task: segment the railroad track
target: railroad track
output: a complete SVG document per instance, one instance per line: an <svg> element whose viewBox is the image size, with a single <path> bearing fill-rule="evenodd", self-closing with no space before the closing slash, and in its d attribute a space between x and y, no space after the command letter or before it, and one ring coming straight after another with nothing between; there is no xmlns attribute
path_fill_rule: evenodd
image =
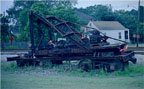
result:
<svg viewBox="0 0 144 89"><path fill-rule="evenodd" d="M2 51L1 49L1 54L22 54L29 53L27 52L31 49L3 49ZM134 54L143 54L144 56L144 47L129 47L128 50L132 50L136 53Z"/></svg>
<svg viewBox="0 0 144 89"><path fill-rule="evenodd" d="M16 52L14 51L21 52L26 52L30 50L31 49L2 49L1 52Z"/></svg>
<svg viewBox="0 0 144 89"><path fill-rule="evenodd" d="M128 50L132 50L136 53L134 54L143 54L144 56L144 47L128 47Z"/></svg>
<svg viewBox="0 0 144 89"><path fill-rule="evenodd" d="M2 54L0 55L16 55L28 53L28 51L31 49L2 49L0 53Z"/></svg>
<svg viewBox="0 0 144 89"><path fill-rule="evenodd" d="M128 47L128 50L140 51L144 51L144 47Z"/></svg>

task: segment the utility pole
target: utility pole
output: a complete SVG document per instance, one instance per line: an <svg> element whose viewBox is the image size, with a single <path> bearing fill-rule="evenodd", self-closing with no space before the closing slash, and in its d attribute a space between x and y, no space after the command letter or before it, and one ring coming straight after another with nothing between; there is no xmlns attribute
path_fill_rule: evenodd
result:
<svg viewBox="0 0 144 89"><path fill-rule="evenodd" d="M139 21L140 9L140 0L139 0L138 5L138 16L137 21L138 19L137 24L137 37L136 35L137 39L137 46L135 47L138 47L139 39L139 35L138 37L139 33Z"/></svg>

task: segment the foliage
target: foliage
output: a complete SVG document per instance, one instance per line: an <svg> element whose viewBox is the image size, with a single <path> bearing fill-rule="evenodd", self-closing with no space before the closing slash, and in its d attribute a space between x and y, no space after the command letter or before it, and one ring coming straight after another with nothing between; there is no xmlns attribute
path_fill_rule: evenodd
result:
<svg viewBox="0 0 144 89"><path fill-rule="evenodd" d="M54 0L48 1L50 0L40 0L42 1L38 0L14 0L14 6L8 10L7 9L8 16L12 19L14 20L12 21L16 20L16 24L20 23L19 22L18 18L19 20L18 16L19 18L21 11L23 11L23 10L31 8L32 5L36 3L41 3L41 2L45 3L46 7L48 8L52 8L60 6L72 6L76 4L78 2L75 0L67 0L63 1L59 0L61 1ZM42 8L45 9L47 8Z"/></svg>
<svg viewBox="0 0 144 89"><path fill-rule="evenodd" d="M78 10L79 11L91 16L94 17L94 20L99 21L118 21L127 28L130 29L130 38L133 42L133 39L134 41L133 34L136 34L137 24L137 10L132 9L131 11L119 10L117 10L113 11L111 6L105 5L97 5L91 6L84 8L76 8L74 9L73 7L77 2L77 0L58 0L60 1L54 0L50 0L52 1L46 0L29 0L24 1L22 0L14 0L14 6L8 10L7 9L8 17L14 24L13 30L20 31L20 37L16 37L18 38L17 41L29 41L29 28L28 13L30 10L42 16L46 17L51 16L55 16L65 20L71 21L77 23L85 24L85 22L81 21L75 14L74 10ZM140 37L140 42L144 42L143 37L144 33L143 28L144 30L144 26L143 23L140 23L140 29L139 27ZM43 26L41 26L45 29L48 29ZM37 26L37 24L34 25ZM49 32L44 32L47 33ZM59 34L58 37L60 36Z"/></svg>
<svg viewBox="0 0 144 89"><path fill-rule="evenodd" d="M33 4L30 10L34 12L35 13L37 13L42 16L46 17L51 16L55 16L61 18L61 19L73 22L80 23L81 22L75 14L73 9L70 7L65 7L61 6L56 8L50 8L52 9L47 8L47 9L43 9L44 6L46 8L45 5L44 3L36 3L34 4ZM29 23L27 19L26 21L27 25L22 25L25 26L24 29L25 30L21 32L23 32L22 36L23 34L27 40L29 39L29 31L28 27L29 27L28 23ZM44 30L46 34L47 36L48 34L48 30L46 27ZM35 30L35 34L37 34L36 29ZM33 24L35 25L36 28L37 26L37 24ZM20 16L21 19L23 16ZM26 14L22 14L20 15L24 15ZM56 32L54 31L56 30L52 31L52 32ZM23 30L23 27L19 27L22 28ZM44 28L44 27L45 26L41 27ZM27 11L26 13L28 13ZM26 36L27 34L28 36ZM37 37L36 35L35 37ZM23 39L23 36L22 37Z"/></svg>
<svg viewBox="0 0 144 89"><path fill-rule="evenodd" d="M127 28L130 29L130 38L133 42L134 38L133 40L133 34L137 34L137 22L138 24L137 17L137 11L135 10L128 11L120 10L118 11L113 12L116 13L116 21L118 21ZM144 31L144 27L143 23L140 23L139 28L140 40L139 38L140 42L144 42L144 40L142 39L144 39L143 35L144 35L143 29Z"/></svg>
<svg viewBox="0 0 144 89"><path fill-rule="evenodd" d="M13 19L14 22L15 20L15 27L17 26L19 29L16 30L20 30L20 36L18 37L18 41L28 41L30 40L29 27L29 15L28 17L29 11L33 11L33 12L45 17L51 16L52 15L57 17L61 17L59 18L70 21L79 23L83 21L80 21L75 14L73 9L72 6L76 4L77 1L75 0L55 1L57 0L50 1L46 0L38 1L39 0L31 1L19 1L15 0L14 2L14 6L7 11L9 18ZM49 30L44 26L42 26L42 29L43 27L47 36L48 34L47 30ZM36 29L34 29L35 34L37 34L37 35L34 36L37 37L38 34L38 32L36 32ZM36 28L39 25L35 23L34 24Z"/></svg>
<svg viewBox="0 0 144 89"><path fill-rule="evenodd" d="M93 19L97 21L98 20L114 20L113 16L114 18L114 13L112 13L112 7L103 5L93 5L95 6L91 6L84 8L77 9L80 11L86 13L91 16L95 18Z"/></svg>
<svg viewBox="0 0 144 89"><path fill-rule="evenodd" d="M90 6L86 8L84 8L76 9L82 12L87 13L89 15L94 17L94 20L103 21L118 21L127 28L130 29L130 39L133 40L134 40L133 38L133 34L136 34L137 28L137 10L132 9L131 11L119 10L112 11L112 7L111 6L97 5L93 5L95 6ZM141 39L140 37L140 42L144 42L143 37L144 33L143 32L144 28L143 23L140 23L140 29L139 31L140 35Z"/></svg>
<svg viewBox="0 0 144 89"><path fill-rule="evenodd" d="M0 26L1 24L1 42L8 42L9 41L10 29L9 31L10 26L9 25L9 21L7 17L8 16L3 16L1 15L0 17L1 21Z"/></svg>

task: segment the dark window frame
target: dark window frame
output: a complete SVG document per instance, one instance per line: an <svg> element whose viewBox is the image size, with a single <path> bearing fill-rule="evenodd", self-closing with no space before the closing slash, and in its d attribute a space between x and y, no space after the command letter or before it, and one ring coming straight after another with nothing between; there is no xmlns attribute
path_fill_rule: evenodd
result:
<svg viewBox="0 0 144 89"><path fill-rule="evenodd" d="M125 39L128 39L128 31L126 31L124 32L125 36Z"/></svg>
<svg viewBox="0 0 144 89"><path fill-rule="evenodd" d="M119 39L122 39L121 32L118 33Z"/></svg>

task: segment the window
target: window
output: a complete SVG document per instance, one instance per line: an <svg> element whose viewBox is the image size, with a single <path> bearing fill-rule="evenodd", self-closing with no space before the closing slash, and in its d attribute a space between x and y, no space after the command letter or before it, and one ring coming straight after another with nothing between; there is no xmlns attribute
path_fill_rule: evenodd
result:
<svg viewBox="0 0 144 89"><path fill-rule="evenodd" d="M128 31L125 31L125 39L128 39Z"/></svg>
<svg viewBox="0 0 144 89"><path fill-rule="evenodd" d="M121 36L121 32L119 32L119 39L123 38Z"/></svg>
<svg viewBox="0 0 144 89"><path fill-rule="evenodd" d="M93 24L91 23L88 25L91 26Z"/></svg>

